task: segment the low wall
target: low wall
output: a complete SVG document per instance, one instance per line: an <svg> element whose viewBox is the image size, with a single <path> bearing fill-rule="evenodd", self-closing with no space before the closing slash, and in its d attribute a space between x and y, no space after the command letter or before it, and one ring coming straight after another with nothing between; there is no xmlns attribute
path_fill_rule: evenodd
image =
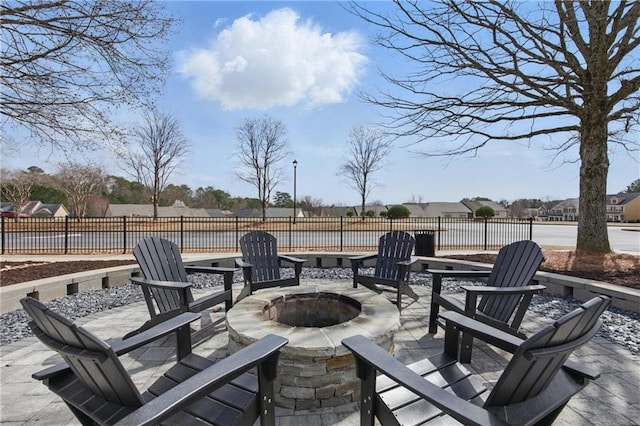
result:
<svg viewBox="0 0 640 426"><path fill-rule="evenodd" d="M135 265L120 266L36 280L8 286L0 287L0 314L22 308L18 300L29 295L41 301L47 301L81 291L122 286L129 282L130 277L139 275L141 270ZM533 280L547 287L546 292L562 296L571 296L580 301L586 301L598 294L606 295L612 298L612 307L640 313L640 290L615 285L602 282L545 272L538 272ZM473 270L483 270L490 269L491 265L481 263L432 257L418 257L418 261L413 266L414 271L423 271L427 269ZM349 256L362 253L339 253L296 253L295 257L307 258L306 267L350 267ZM196 265L233 267L236 256L195 254L183 256L185 263Z"/></svg>

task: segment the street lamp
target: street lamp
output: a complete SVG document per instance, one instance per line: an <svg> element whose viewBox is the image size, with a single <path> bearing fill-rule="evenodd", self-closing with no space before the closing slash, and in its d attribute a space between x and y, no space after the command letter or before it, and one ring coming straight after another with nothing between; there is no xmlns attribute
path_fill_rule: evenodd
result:
<svg viewBox="0 0 640 426"><path fill-rule="evenodd" d="M293 200L293 224L296 224L296 174L297 166L298 162L294 158L293 162L294 174L294 179Z"/></svg>

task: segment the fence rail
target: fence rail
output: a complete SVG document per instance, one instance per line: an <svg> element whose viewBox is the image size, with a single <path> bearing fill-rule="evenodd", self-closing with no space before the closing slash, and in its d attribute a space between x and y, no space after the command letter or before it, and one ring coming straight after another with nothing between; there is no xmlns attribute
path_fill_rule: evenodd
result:
<svg viewBox="0 0 640 426"><path fill-rule="evenodd" d="M371 251L376 249L380 235L391 230L402 230L413 233L417 231L432 231L436 250L494 250L514 241L532 238L532 220L493 218L489 219L413 218L391 220L384 218L354 218L346 217L324 218L297 218L294 224L291 217L268 218L264 221L254 218L223 218L165 217L157 219L134 217L94 218L22 218L18 221L2 217L1 222L0 242L2 254L73 254L130 253L140 240L151 235L159 236L174 241L183 252L239 252L238 239L245 233L252 230L265 230L275 235L282 251Z"/></svg>

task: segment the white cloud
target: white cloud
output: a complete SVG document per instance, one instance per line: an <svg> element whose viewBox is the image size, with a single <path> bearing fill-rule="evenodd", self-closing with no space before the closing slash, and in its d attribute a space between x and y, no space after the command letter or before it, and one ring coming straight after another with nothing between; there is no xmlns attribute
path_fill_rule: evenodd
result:
<svg viewBox="0 0 640 426"><path fill-rule="evenodd" d="M249 15L238 19L220 33L209 47L179 52L180 73L192 80L192 88L200 97L218 101L225 110L252 108L265 109L276 106L291 106L301 104L309 108L343 102L347 94L357 85L367 59L360 51L364 45L363 39L357 32L323 33L319 26L310 21L301 22L298 14L289 8L273 11L256 21Z"/></svg>

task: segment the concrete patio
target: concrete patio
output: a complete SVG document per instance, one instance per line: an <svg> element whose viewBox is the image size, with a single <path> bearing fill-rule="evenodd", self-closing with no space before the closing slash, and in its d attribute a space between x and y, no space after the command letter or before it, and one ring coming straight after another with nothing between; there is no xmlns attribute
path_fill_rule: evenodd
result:
<svg viewBox="0 0 640 426"><path fill-rule="evenodd" d="M558 425L631 425L640 423L640 370L639 357L597 335L591 342L573 355L582 362L601 372L602 376L573 398L557 420ZM64 403L43 385L30 377L32 373L59 362L59 358L32 337L0 347L2 365L0 371L0 424L31 425L41 424L56 425L79 424ZM444 334L440 332L434 336L427 333L430 294L427 288L420 287L416 289L421 298L402 310L401 327L394 337L395 355L405 364L442 351ZM173 338L166 338L121 357L123 364L131 374L135 384L141 389L146 389L175 359L175 347ZM104 339L118 338L149 319L144 301L86 317L77 322ZM278 408L276 413L278 425L355 425L359 423L358 404L354 402L348 404L301 411ZM496 381L506 364L507 354L476 341L473 360L469 367L490 385ZM228 332L222 332L194 348L194 352L215 360L227 356ZM525 318L523 325L524 332L532 332L553 319L530 315ZM337 281L317 280L305 280L314 286L335 285ZM238 294L240 286L234 285L234 294Z"/></svg>

